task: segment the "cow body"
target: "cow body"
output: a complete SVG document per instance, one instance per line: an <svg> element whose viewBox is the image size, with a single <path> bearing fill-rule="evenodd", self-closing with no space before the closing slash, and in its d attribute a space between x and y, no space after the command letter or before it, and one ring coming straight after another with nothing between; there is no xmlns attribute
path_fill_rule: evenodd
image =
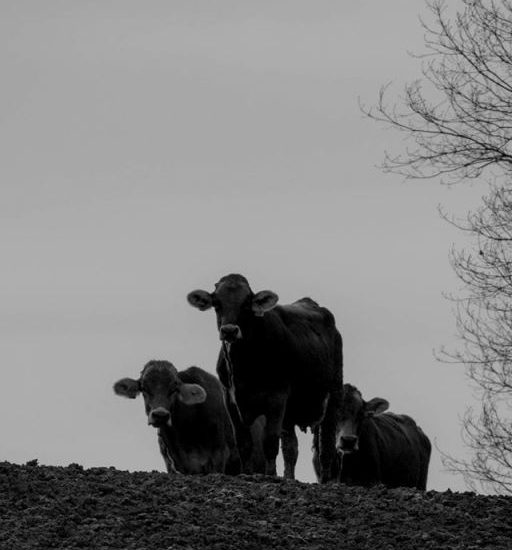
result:
<svg viewBox="0 0 512 550"><path fill-rule="evenodd" d="M318 426L319 444L320 480L327 481L330 477L331 463L335 456L335 412L339 406L342 383L342 341L332 314L307 297L289 305L275 305L278 297L270 291L252 292L246 279L239 275L227 275L217 283L215 292L195 291L189 294L189 303L202 310L213 306L216 310L220 337L223 343L217 366L218 376L226 389L230 411L236 428L238 443L244 469L251 450L250 428L257 417L264 414L266 420L263 443L267 474L276 475L275 462L281 437L286 477L293 478L298 449L295 426L303 429Z"/></svg>
<svg viewBox="0 0 512 550"><path fill-rule="evenodd" d="M374 398L368 402L364 401L358 389L346 383L344 387L342 407L337 416L337 447L339 454L340 481L352 485L369 486L380 483L390 487L414 487L422 490L426 489L429 462L431 453L431 444L427 436L410 416L385 412L390 403L381 398Z"/></svg>
<svg viewBox="0 0 512 550"><path fill-rule="evenodd" d="M237 474L240 470L240 459L236 445L233 425L225 405L223 388L216 377L197 367L191 367L184 371L178 372L172 364L166 361L151 361L144 368L138 381L127 378L118 381L114 386L115 393L128 397L136 397L139 393L143 394L149 424L157 428L160 451L169 473L196 474L203 474L215 472ZM192 399L183 396L183 388L194 388L196 393Z"/></svg>
<svg viewBox="0 0 512 550"><path fill-rule="evenodd" d="M342 453L340 481L349 484L367 486L381 483L389 487L414 487L422 490L426 489L428 469L431 447L429 440L413 419L406 415L398 415L391 413L385 413L363 420L359 434L359 449L351 453Z"/></svg>

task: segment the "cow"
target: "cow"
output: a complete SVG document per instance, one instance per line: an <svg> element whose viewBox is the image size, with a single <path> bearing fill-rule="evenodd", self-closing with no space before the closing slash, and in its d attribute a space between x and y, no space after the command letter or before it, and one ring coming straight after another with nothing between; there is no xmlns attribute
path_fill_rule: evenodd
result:
<svg viewBox="0 0 512 550"><path fill-rule="evenodd" d="M234 428L225 404L223 388L217 378L198 367L193 366L179 373L171 362L151 360L147 363L141 371L139 379L122 378L113 385L115 394L134 399L142 392L148 424L157 428L160 451L169 474L196 474L219 473L238 474L240 470L240 459L235 439Z"/></svg>
<svg viewBox="0 0 512 550"><path fill-rule="evenodd" d="M307 426L318 430L320 482L331 481L331 462L336 459L335 438L335 414L340 405L343 367L342 338L336 327L333 314L310 298L303 298L289 305L277 305L278 295L273 291L265 290L254 293L245 277L238 274L230 274L223 277L216 283L214 291L194 290L187 295L188 303L202 311L213 308L216 314L219 336L222 343L217 365L217 373L226 390L227 402L234 424L244 472L251 453L252 444L249 430L257 416L264 415L266 421L263 437L266 475L276 475L276 459L281 438L284 463L284 476L293 480L298 453L296 426L306 432Z"/></svg>
<svg viewBox="0 0 512 550"><path fill-rule="evenodd" d="M354 385L344 384L342 406L338 412L336 426L336 446L339 453L339 481L352 485L369 486L381 483L389 487L411 487L426 490L429 461L431 453L431 445L430 440L410 416L385 412L389 407L388 400L377 397L365 402L360 391Z"/></svg>

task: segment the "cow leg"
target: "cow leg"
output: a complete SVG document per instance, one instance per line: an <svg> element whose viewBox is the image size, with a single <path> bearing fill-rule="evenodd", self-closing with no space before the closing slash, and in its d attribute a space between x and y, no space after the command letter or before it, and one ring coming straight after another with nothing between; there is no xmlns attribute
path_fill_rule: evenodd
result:
<svg viewBox="0 0 512 550"><path fill-rule="evenodd" d="M266 412L266 423L263 443L263 447L265 458L265 475L277 476L276 463L276 458L279 451L279 440L281 435L283 419L286 405L287 394L284 395L274 396Z"/></svg>
<svg viewBox="0 0 512 550"><path fill-rule="evenodd" d="M241 464L242 472L246 474L252 474L253 472L252 460L253 444L250 428L244 425L239 425L236 431L237 444L239 452Z"/></svg>
<svg viewBox="0 0 512 550"><path fill-rule="evenodd" d="M430 456L430 446L428 449L427 456L420 456L419 461L419 474L418 472L416 487L421 490L426 490L428 474L428 468Z"/></svg>
<svg viewBox="0 0 512 550"><path fill-rule="evenodd" d="M319 482L324 483L335 480L337 476L333 476L333 462L336 458L335 437L336 428L335 419L336 412L338 405L337 401L331 394L324 417L319 426L318 443L318 464L320 472Z"/></svg>
<svg viewBox="0 0 512 550"><path fill-rule="evenodd" d="M318 482L320 482L321 474L320 470L319 451L319 430L320 430L319 426L315 426L313 430L312 458L313 466L314 471Z"/></svg>
<svg viewBox="0 0 512 550"><path fill-rule="evenodd" d="M225 467L225 471L226 475L238 475L242 472L241 467L241 462L239 452L236 447L230 450L228 458Z"/></svg>
<svg viewBox="0 0 512 550"><path fill-rule="evenodd" d="M312 430L313 432L312 457L313 467L317 480L320 484L321 480L321 470L319 454L320 428L321 427L317 426ZM331 471L330 480L335 480L340 481L342 463L341 458L336 451L336 453L333 457L331 464Z"/></svg>
<svg viewBox="0 0 512 550"><path fill-rule="evenodd" d="M211 452L211 458L207 466L207 473L225 473L226 469L227 459L228 461L229 452L227 448L218 448Z"/></svg>
<svg viewBox="0 0 512 550"><path fill-rule="evenodd" d="M284 477L288 479L295 479L295 468L298 456L298 442L295 430L295 426L291 425L290 427L283 427L281 436L282 450L284 462Z"/></svg>

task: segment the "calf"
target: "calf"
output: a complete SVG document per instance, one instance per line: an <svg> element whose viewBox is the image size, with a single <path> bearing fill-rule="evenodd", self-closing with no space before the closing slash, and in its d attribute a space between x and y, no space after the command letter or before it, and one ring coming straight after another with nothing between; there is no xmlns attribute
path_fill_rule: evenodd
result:
<svg viewBox="0 0 512 550"><path fill-rule="evenodd" d="M194 366L180 372L168 361L149 361L141 372L139 379L124 378L115 383L113 388L115 393L124 397L133 398L142 393L149 425L157 427L159 447L169 473L196 474L203 474L215 472L237 474L240 470L240 458L236 447L233 425L226 408L221 384L214 376L199 368Z"/></svg>
<svg viewBox="0 0 512 550"><path fill-rule="evenodd" d="M385 412L389 406L389 402L381 398L374 398L369 401L364 401L360 391L350 384L344 384L343 389L343 401L337 416L336 429L336 445L339 455L339 480L347 484L369 486L380 483L390 487L406 486L425 490L431 451L431 444L428 438L411 417Z"/></svg>

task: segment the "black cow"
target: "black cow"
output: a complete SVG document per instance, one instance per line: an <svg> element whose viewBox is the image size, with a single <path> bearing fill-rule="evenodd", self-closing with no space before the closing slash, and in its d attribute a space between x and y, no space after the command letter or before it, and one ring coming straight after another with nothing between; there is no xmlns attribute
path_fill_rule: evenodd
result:
<svg viewBox="0 0 512 550"><path fill-rule="evenodd" d="M216 377L197 367L191 367L179 373L169 361L150 361L145 365L138 380L124 378L115 383L113 389L116 394L134 399L139 393L143 395L148 424L157 428L159 447L169 473L202 474L215 472L237 474L240 470L240 458L236 445L233 425L226 408L223 389Z"/></svg>
<svg viewBox="0 0 512 550"><path fill-rule="evenodd" d="M342 340L331 313L309 298L304 298L289 305L276 305L279 297L272 291L253 292L246 278L236 273L221 277L213 293L202 290L193 291L187 297L190 304L200 310L215 309L222 346L217 366L219 377L226 389L228 404L235 426L244 471L251 453L251 439L247 431L259 415L264 415L266 420L263 443L267 474L276 476L276 458L281 437L284 462L284 476L293 479L298 453L295 425L302 429L318 426L320 481L325 482L331 479L331 463L336 456L335 443L335 413L340 405L342 382Z"/></svg>
<svg viewBox="0 0 512 550"><path fill-rule="evenodd" d="M376 398L364 402L360 390L349 384L345 384L343 391L343 402L338 414L336 432L336 442L340 457L340 481L348 484L367 486L381 483L389 487L405 486L426 490L428 469L431 452L431 444L428 438L411 417L385 412L389 406L388 400Z"/></svg>

